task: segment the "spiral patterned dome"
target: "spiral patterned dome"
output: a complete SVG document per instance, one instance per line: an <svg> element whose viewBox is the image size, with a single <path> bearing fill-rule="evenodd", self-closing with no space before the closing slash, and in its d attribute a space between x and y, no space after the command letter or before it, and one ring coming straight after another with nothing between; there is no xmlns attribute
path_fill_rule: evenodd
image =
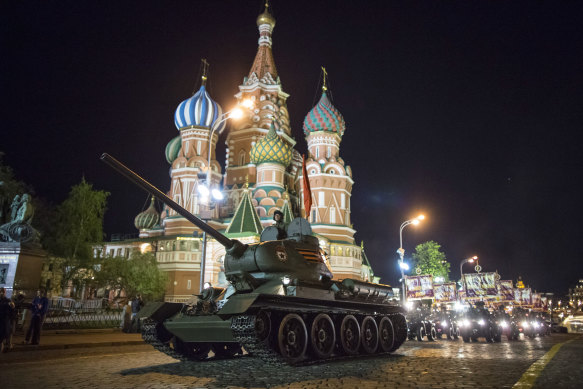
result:
<svg viewBox="0 0 583 389"><path fill-rule="evenodd" d="M309 111L304 120L303 126L304 132L307 137L311 132L324 131L336 133L340 136L343 136L346 127L344 119L340 112L332 105L325 92L324 92L316 106Z"/></svg>
<svg viewBox="0 0 583 389"><path fill-rule="evenodd" d="M182 102L176 110L174 118L177 129L193 126L206 127L211 127L214 122L222 115L222 108L213 100L211 98L203 84L198 92L197 92L190 98ZM215 131L221 132L225 125L225 121Z"/></svg>
<svg viewBox="0 0 583 389"><path fill-rule="evenodd" d="M165 154L167 162L171 164L172 164L179 154L182 146L182 140L180 135L171 140L167 145L165 150Z"/></svg>
<svg viewBox="0 0 583 389"><path fill-rule="evenodd" d="M160 214L156 210L154 204L154 197L152 197L151 202L149 208L142 212L138 214L135 218L134 223L135 227L139 230L147 229L151 229L159 223L160 219Z"/></svg>
<svg viewBox="0 0 583 389"><path fill-rule="evenodd" d="M292 152L293 150L291 146L283 141L276 132L274 125L272 124L269 131L266 136L256 143L252 148L250 154L251 162L257 164L266 163L268 162L281 164L287 167L290 163L292 158Z"/></svg>

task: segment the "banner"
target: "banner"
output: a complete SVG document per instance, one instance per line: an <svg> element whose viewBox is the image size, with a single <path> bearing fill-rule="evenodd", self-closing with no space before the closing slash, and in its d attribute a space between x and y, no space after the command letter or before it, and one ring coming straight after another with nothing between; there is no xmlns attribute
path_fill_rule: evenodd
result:
<svg viewBox="0 0 583 389"><path fill-rule="evenodd" d="M452 283L434 284L434 296L436 302L451 302L456 301L456 282L450 282Z"/></svg>
<svg viewBox="0 0 583 389"><path fill-rule="evenodd" d="M305 218L310 220L310 216L312 204L312 197L310 185L306 165L306 160L304 155L302 155L302 187L303 191L304 199L303 203L305 212Z"/></svg>
<svg viewBox="0 0 583 389"><path fill-rule="evenodd" d="M405 278L407 299L425 299L434 297L433 282L433 275L421 275L419 276L406 276Z"/></svg>
<svg viewBox="0 0 583 389"><path fill-rule="evenodd" d="M489 273L474 273L464 274L463 276L468 298L493 297L497 297L497 292L495 276L497 273L491 272Z"/></svg>
<svg viewBox="0 0 583 389"><path fill-rule="evenodd" d="M514 291L515 298L514 299L516 304L519 305L524 306L528 306L532 305L532 299L531 290L530 288L526 288L522 289L516 288Z"/></svg>
<svg viewBox="0 0 583 389"><path fill-rule="evenodd" d="M497 292L499 297L500 297L500 301L513 301L515 298L514 293L513 284L512 280L501 280L496 284L497 288Z"/></svg>

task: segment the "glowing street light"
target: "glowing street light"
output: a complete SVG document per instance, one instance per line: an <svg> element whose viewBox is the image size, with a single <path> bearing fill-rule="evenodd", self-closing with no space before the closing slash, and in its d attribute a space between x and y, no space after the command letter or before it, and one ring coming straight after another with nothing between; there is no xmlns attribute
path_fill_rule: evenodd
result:
<svg viewBox="0 0 583 389"><path fill-rule="evenodd" d="M236 120L242 118L244 114L242 107L248 109L252 109L254 105L252 101L248 99L245 99L237 106L231 110L222 114L218 119L214 121L209 132L207 170L204 184L199 184L197 189L201 197L201 202L209 202L209 210L211 209L213 201L221 201L224 197L223 193L217 188L211 188L211 175L212 171L211 166L211 153L212 139L215 131L219 128L221 124L229 119L234 119ZM201 294L204 287L206 252L207 235L205 231L203 231L203 239L200 272L200 284ZM209 201L209 195L211 196L210 201Z"/></svg>
<svg viewBox="0 0 583 389"><path fill-rule="evenodd" d="M400 246L397 252L400 257L399 262L399 266L401 270L401 282L402 296L401 300L404 305L406 300L405 293L405 281L404 270L408 270L408 265L404 263L403 258L404 260L404 256L405 250L403 249L402 238L402 232L405 227L412 224L417 226L420 222L420 221L425 219L425 215L421 214L413 219L408 220L402 223L400 227L399 235L400 239ZM404 268L405 264L407 267L407 269Z"/></svg>
<svg viewBox="0 0 583 389"><path fill-rule="evenodd" d="M478 261L478 256L472 256L474 257L467 258L461 261L460 264L460 275L462 283L462 286L465 292L467 293L467 289L464 278L463 277L463 270L462 268L465 263L473 263Z"/></svg>

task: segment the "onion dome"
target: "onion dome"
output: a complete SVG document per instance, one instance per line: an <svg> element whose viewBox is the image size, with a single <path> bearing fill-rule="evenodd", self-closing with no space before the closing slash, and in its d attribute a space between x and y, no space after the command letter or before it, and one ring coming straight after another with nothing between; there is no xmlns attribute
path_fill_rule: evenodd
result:
<svg viewBox="0 0 583 389"><path fill-rule="evenodd" d="M166 147L165 152L166 159L171 165L174 161L179 155L181 149L182 143L181 136L179 135L171 140Z"/></svg>
<svg viewBox="0 0 583 389"><path fill-rule="evenodd" d="M275 18L269 13L268 4L269 3L266 3L266 7L263 13L258 16L256 22L258 27L264 24L269 24L273 30L275 23Z"/></svg>
<svg viewBox="0 0 583 389"><path fill-rule="evenodd" d="M258 165L262 163L268 163L268 162L281 164L287 167L291 161L292 157L292 147L281 139L275 130L273 123L269 131L266 136L256 143L252 148L250 154L251 162Z"/></svg>
<svg viewBox="0 0 583 389"><path fill-rule="evenodd" d="M142 212L138 214L135 218L134 223L135 227L139 230L147 229L151 229L159 223L160 219L160 214L156 210L154 204L154 197L152 197L151 202L149 208Z"/></svg>
<svg viewBox="0 0 583 389"><path fill-rule="evenodd" d="M222 112L221 108L210 96L206 90L205 85L202 85L198 92L197 92L190 98L182 102L176 110L174 118L177 129L193 126L202 127L211 127L214 122L221 116ZM215 131L221 132L225 125L225 121Z"/></svg>
<svg viewBox="0 0 583 389"><path fill-rule="evenodd" d="M316 105L305 117L303 125L304 132L307 137L311 132L323 131L336 133L340 136L344 135L345 127L345 122L343 117L337 109L332 105L325 92L324 92Z"/></svg>

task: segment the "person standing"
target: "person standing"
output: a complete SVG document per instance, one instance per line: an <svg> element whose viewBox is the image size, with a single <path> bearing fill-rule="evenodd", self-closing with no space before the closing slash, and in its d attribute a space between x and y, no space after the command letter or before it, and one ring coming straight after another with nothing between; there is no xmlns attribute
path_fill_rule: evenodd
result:
<svg viewBox="0 0 583 389"><path fill-rule="evenodd" d="M27 344L38 345L40 340L40 334L43 321L48 309L49 302L45 295L44 289L39 289L32 303L31 310L32 315L31 322L26 335L24 343Z"/></svg>
<svg viewBox="0 0 583 389"><path fill-rule="evenodd" d="M6 291L4 287L0 287L0 352L7 352L9 347L8 343L10 338L10 321L13 314L14 309L14 305L6 296Z"/></svg>
<svg viewBox="0 0 583 389"><path fill-rule="evenodd" d="M139 294L132 300L131 305L131 331L129 332L139 332L140 330L139 319L136 317L143 305L143 302L140 294Z"/></svg>

